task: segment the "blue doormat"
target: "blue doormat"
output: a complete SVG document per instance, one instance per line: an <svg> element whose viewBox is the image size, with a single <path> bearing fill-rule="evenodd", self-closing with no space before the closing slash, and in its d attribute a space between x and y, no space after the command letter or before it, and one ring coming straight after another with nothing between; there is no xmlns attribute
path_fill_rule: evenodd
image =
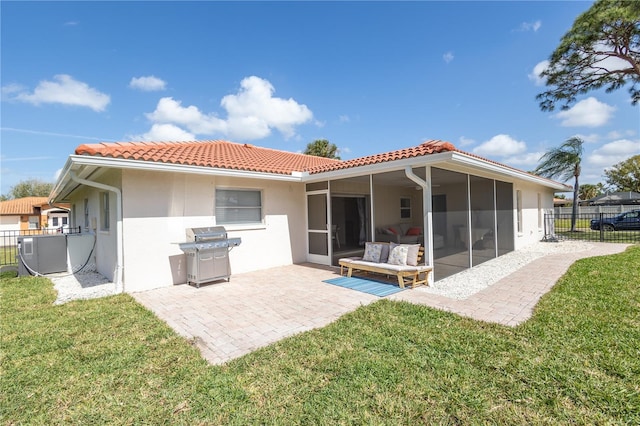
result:
<svg viewBox="0 0 640 426"><path fill-rule="evenodd" d="M325 280L323 282L359 291L381 297L387 296L404 290L404 289L390 283L384 283L356 277L339 277L341 278L336 278Z"/></svg>

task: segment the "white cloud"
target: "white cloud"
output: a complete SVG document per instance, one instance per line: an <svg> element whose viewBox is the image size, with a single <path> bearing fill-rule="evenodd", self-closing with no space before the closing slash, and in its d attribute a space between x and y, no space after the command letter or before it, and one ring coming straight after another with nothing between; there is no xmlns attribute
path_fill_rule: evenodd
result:
<svg viewBox="0 0 640 426"><path fill-rule="evenodd" d="M449 63L453 61L454 57L453 52L449 51L450 52L446 52L443 56L443 60L447 63Z"/></svg>
<svg viewBox="0 0 640 426"><path fill-rule="evenodd" d="M57 181L60 176L60 175L62 172L63 168L59 168L59 170L58 168L54 174L53 179L55 181Z"/></svg>
<svg viewBox="0 0 640 426"><path fill-rule="evenodd" d="M623 134L620 132L614 130L608 133L607 136L608 139L618 139L623 137Z"/></svg>
<svg viewBox="0 0 640 426"><path fill-rule="evenodd" d="M599 102L595 97L590 97L577 103L568 110L557 113L553 116L562 120L561 125L567 127L598 127L606 124L612 116L616 108L605 103Z"/></svg>
<svg viewBox="0 0 640 426"><path fill-rule="evenodd" d="M198 134L204 134L225 133L227 125L224 121L211 114L204 114L195 106L182 107L181 102L177 101L170 97L165 97L160 99L154 112L145 115L148 119L157 124L172 124L186 127L190 132Z"/></svg>
<svg viewBox="0 0 640 426"><path fill-rule="evenodd" d="M600 55L596 55L597 61L595 65L601 69L594 70L594 74L602 74L611 71L626 69L630 67L630 64L626 61L615 56ZM612 45L605 43L596 43L593 47L595 52L615 52L616 48Z"/></svg>
<svg viewBox="0 0 640 426"><path fill-rule="evenodd" d="M610 142L595 150L587 157L587 162L592 165L606 168L611 166L632 156L640 153L640 140L621 139L616 141Z"/></svg>
<svg viewBox="0 0 640 426"><path fill-rule="evenodd" d="M8 96L25 91L26 87L19 84L13 83L1 87L2 93L3 96L7 95Z"/></svg>
<svg viewBox="0 0 640 426"><path fill-rule="evenodd" d="M234 127L233 123L243 123L248 121L254 123L259 127L276 128L286 137L295 135L294 126L302 124L312 119L313 115L306 105L298 104L293 98L285 99L273 97L275 90L270 82L255 76L251 76L241 80L241 90L236 95L227 95L222 99L221 104L227 111L230 125L229 132L231 136L245 132L244 128Z"/></svg>
<svg viewBox="0 0 640 426"><path fill-rule="evenodd" d="M587 143L595 143L600 142L601 138L598 134L593 133L588 135L582 134L576 134L573 136L579 138L582 140Z"/></svg>
<svg viewBox="0 0 640 426"><path fill-rule="evenodd" d="M468 138L464 136L461 136L459 139L460 146L467 146L475 144L476 142L474 139Z"/></svg>
<svg viewBox="0 0 640 426"><path fill-rule="evenodd" d="M510 136L505 134L499 134L484 142L472 151L478 155L487 156L506 157L513 156L524 153L526 150L526 143L522 141L517 141Z"/></svg>
<svg viewBox="0 0 640 426"><path fill-rule="evenodd" d="M531 153L527 153L520 155L513 156L506 158L501 161L509 165L523 169L534 169L538 164L540 159L544 154L544 152L533 152Z"/></svg>
<svg viewBox="0 0 640 426"><path fill-rule="evenodd" d="M132 78L129 84L130 88L136 89L144 91L160 91L165 90L166 86L166 82L161 79L152 75L135 78L137 77Z"/></svg>
<svg viewBox="0 0 640 426"><path fill-rule="evenodd" d="M195 135L184 130L179 127L172 124L154 124L149 131L143 134L130 137L131 140L156 141L195 141L196 139Z"/></svg>
<svg viewBox="0 0 640 426"><path fill-rule="evenodd" d="M85 83L75 80L70 75L61 74L53 77L53 81L41 81L31 94L24 91L17 94L13 99L37 105L44 103L56 103L68 105L72 105L90 108L97 112L104 111L106 107L110 102L110 96L90 87Z"/></svg>
<svg viewBox="0 0 640 426"><path fill-rule="evenodd" d="M540 20L536 20L538 21L530 22L523 22L520 26L520 30L523 31L532 31L537 32L540 28L542 24Z"/></svg>
<svg viewBox="0 0 640 426"><path fill-rule="evenodd" d="M288 138L295 136L295 126L308 122L313 119L313 114L306 105L300 104L292 99L284 99L273 96L275 90L271 83L258 77L252 76L242 80L240 89L237 94L227 95L221 101L221 106L227 111L227 119L222 119L212 113L206 114L202 112L195 106L182 107L181 102L169 97L162 98L158 103L155 112L146 114L147 118L156 124L169 124L186 128L187 131L193 134L209 135L218 134L238 140L251 140L263 138L269 136L274 128Z"/></svg>
<svg viewBox="0 0 640 426"><path fill-rule="evenodd" d="M546 83L546 79L540 75L549 67L550 62L547 60L543 60L534 66L532 73L528 74L528 78L535 83L536 86L544 86Z"/></svg>
<svg viewBox="0 0 640 426"><path fill-rule="evenodd" d="M347 115L340 115L339 117L339 121L342 123L350 122L350 117Z"/></svg>

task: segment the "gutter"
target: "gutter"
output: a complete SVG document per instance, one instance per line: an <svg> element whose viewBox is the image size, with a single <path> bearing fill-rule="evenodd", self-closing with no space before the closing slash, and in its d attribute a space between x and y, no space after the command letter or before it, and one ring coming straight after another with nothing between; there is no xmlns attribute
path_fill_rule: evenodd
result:
<svg viewBox="0 0 640 426"><path fill-rule="evenodd" d="M434 266L433 250L431 242L433 233L432 216L432 198L431 185L427 183L427 181L422 179L413 172L411 166L406 166L404 170L407 178L408 178L422 188L423 198L423 229L425 230L424 235L425 241L428 236L429 245L429 249L427 253L425 253L428 257L428 265ZM432 272L428 274L428 285L432 285L434 281L434 274ZM426 170L426 177L430 182L430 166Z"/></svg>
<svg viewBox="0 0 640 426"><path fill-rule="evenodd" d="M69 175L72 180L77 183L113 192L116 194L116 262L115 281L116 293L124 293L123 276L123 247L122 224L122 194L120 189L115 187L100 183L94 182L80 178L76 175L74 171L70 171Z"/></svg>

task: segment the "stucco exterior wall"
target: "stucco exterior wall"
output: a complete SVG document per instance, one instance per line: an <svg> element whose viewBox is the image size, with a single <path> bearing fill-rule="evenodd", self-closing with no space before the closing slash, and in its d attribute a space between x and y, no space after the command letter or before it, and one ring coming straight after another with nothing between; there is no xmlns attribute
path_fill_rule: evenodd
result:
<svg viewBox="0 0 640 426"><path fill-rule="evenodd" d="M374 222L375 227L405 223L417 226L422 226L423 219L422 208L422 191L415 190L413 187L401 187L381 185L374 185ZM411 218L401 218L400 213L401 198L409 198L411 201Z"/></svg>
<svg viewBox="0 0 640 426"><path fill-rule="evenodd" d="M76 210L76 217L71 217L71 227L82 227L82 233L94 235L96 239L94 253L96 271L110 280L114 280L117 261L116 256L116 196L113 192L109 192L109 220L110 226L109 230L101 229L101 222L102 216L100 200L100 194L106 191L92 187L81 186L79 190L73 193L71 199L71 208ZM111 170L95 181L111 186L121 187L120 171ZM84 222L84 199L88 200L88 228Z"/></svg>
<svg viewBox="0 0 640 426"><path fill-rule="evenodd" d="M516 223L514 223L515 237L515 248L516 250L543 239L544 235L544 210L553 209L553 191L544 187L530 184L523 182L514 182L514 208L517 209L517 190L522 191L522 231L518 233L517 226L517 217L515 217ZM540 194L540 199L537 195Z"/></svg>
<svg viewBox="0 0 640 426"><path fill-rule="evenodd" d="M262 194L263 223L259 225L243 226L226 225L228 236L242 238L242 244L229 252L232 274L306 261L306 250L304 206L304 185L299 183L276 182L252 179L206 176L161 172L124 170L122 179L123 185L123 228L125 263L124 267L125 291L131 292L186 283L185 256L177 244L186 240L186 228L215 226L215 188L260 190Z"/></svg>

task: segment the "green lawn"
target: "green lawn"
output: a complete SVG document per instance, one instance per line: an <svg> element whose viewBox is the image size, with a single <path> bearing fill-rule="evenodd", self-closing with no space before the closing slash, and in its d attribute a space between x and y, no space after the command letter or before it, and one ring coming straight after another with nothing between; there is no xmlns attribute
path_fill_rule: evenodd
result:
<svg viewBox="0 0 640 426"><path fill-rule="evenodd" d="M622 254L579 261L540 302L532 319L515 328L479 322L429 308L384 300L361 308L326 327L289 338L220 367L207 365L195 348L127 295L53 306L55 294L50 282L42 278L3 278L1 284L1 342L0 423L13 424L367 424L640 424L640 246L634 246Z"/></svg>
<svg viewBox="0 0 640 426"><path fill-rule="evenodd" d="M0 247L0 266L9 265L17 265L16 256L16 246L10 246L8 247Z"/></svg>

